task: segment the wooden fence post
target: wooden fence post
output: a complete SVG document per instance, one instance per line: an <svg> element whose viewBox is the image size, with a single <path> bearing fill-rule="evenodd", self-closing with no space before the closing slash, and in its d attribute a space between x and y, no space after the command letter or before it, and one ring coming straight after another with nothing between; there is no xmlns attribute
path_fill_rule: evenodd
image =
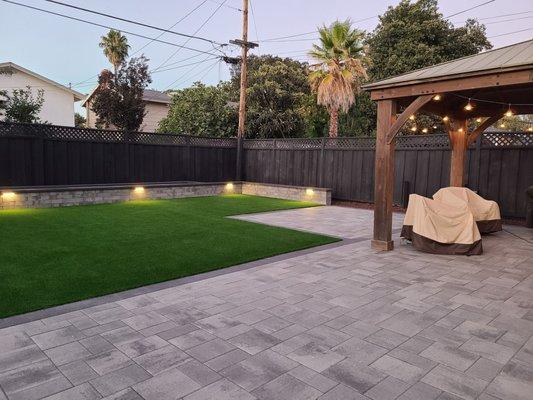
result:
<svg viewBox="0 0 533 400"><path fill-rule="evenodd" d="M33 142L32 150L33 156L33 165L34 185L41 186L45 184L45 174L44 167L45 169L44 152L44 139L42 133L37 130L35 133L35 138ZM34 128L33 126L30 128Z"/></svg>
<svg viewBox="0 0 533 400"><path fill-rule="evenodd" d="M243 136L238 136L237 141L236 167L236 175L235 177L236 181L242 181L243 179L243 169L244 153L243 155L244 149L244 140Z"/></svg>
<svg viewBox="0 0 533 400"><path fill-rule="evenodd" d="M325 153L326 137L322 137L321 140L321 146L318 165L319 165L319 170L317 171L319 175L318 178L318 187L324 187L325 185L324 181L325 179Z"/></svg>

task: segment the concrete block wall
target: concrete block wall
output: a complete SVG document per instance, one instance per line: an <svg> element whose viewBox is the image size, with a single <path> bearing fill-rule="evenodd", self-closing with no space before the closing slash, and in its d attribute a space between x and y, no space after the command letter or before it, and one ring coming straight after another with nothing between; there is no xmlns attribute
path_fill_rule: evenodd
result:
<svg viewBox="0 0 533 400"><path fill-rule="evenodd" d="M201 183L155 183L138 186L129 184L113 185L65 186L50 187L3 189L0 198L0 209L29 208L57 207L109 203L143 199L166 199L209 196L234 193L302 201L310 201L325 205L331 204L331 191L327 189L296 187L247 182L223 183Z"/></svg>

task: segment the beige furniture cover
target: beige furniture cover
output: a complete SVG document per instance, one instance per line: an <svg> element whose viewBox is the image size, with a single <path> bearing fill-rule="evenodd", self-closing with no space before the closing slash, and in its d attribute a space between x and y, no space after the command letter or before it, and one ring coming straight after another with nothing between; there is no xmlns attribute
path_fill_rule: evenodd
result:
<svg viewBox="0 0 533 400"><path fill-rule="evenodd" d="M411 240L415 248L422 251L438 254L458 254L473 255L482 254L482 247L481 236L472 214L466 204L450 205L415 194L411 194L403 225L401 236Z"/></svg>
<svg viewBox="0 0 533 400"><path fill-rule="evenodd" d="M502 225L499 207L496 202L485 199L470 189L463 187L448 187L438 190L433 196L434 200L454 206L460 207L466 204L472 213L481 233L488 233L502 231Z"/></svg>

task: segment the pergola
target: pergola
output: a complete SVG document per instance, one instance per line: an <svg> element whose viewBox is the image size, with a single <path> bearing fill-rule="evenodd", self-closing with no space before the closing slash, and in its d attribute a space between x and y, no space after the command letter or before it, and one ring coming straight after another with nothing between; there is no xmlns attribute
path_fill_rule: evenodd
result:
<svg viewBox="0 0 533 400"><path fill-rule="evenodd" d="M392 250L392 202L393 198L395 137L409 118L419 112L428 113L441 117L448 133L451 146L450 186L463 186L465 155L467 148L486 129L506 115L533 114L533 39L501 48L443 63L365 85L363 89L370 91L372 99L377 102L377 124L375 166L374 213L374 229L372 248L379 250ZM468 131L468 121L473 118L482 120L475 129Z"/></svg>

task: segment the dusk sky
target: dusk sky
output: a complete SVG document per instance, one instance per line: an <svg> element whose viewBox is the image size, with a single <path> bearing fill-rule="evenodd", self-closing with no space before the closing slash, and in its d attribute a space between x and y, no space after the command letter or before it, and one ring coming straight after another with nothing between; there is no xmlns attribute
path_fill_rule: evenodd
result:
<svg viewBox="0 0 533 400"><path fill-rule="evenodd" d="M105 29L47 14L0 1L0 25L1 29L0 62L11 61L64 84L79 84L73 88L85 93L92 89L99 71L110 66L98 45L101 35L107 33ZM367 20L355 23L356 28L372 31L378 22L377 16L399 1L385 0L252 0L253 15L250 13L250 40L259 40L260 48L253 50L255 54L272 53L304 60L315 34L299 36L280 42L261 42L266 39L312 32L318 26L330 23L336 19ZM490 3L450 18L457 27L468 18L477 18L486 23L488 36L495 48L530 39L533 34L533 0L495 0ZM162 27L168 28L204 0L90 0L61 0L64 2ZM210 85L229 77L227 65L212 59L199 64L152 74L152 88L161 89L186 87L198 79ZM221 43L241 36L241 13L236 9L241 7L241 0L227 0L197 34ZM43 0L12 0L22 3L70 15L152 37L158 36L161 32L49 3ZM172 29L192 35L224 0L207 0L201 7ZM166 44L153 42L141 51L150 59L150 68L156 68L178 49ZM488 0L440 0L440 10L447 16L483 3ZM213 57L182 49L167 63L188 64ZM127 35L131 47L130 54L146 44L149 40ZM192 39L186 46L212 52L212 44ZM160 39L183 45L185 38L165 33ZM237 55L240 51L232 45L223 49L229 55ZM516 13L520 15L503 16Z"/></svg>

